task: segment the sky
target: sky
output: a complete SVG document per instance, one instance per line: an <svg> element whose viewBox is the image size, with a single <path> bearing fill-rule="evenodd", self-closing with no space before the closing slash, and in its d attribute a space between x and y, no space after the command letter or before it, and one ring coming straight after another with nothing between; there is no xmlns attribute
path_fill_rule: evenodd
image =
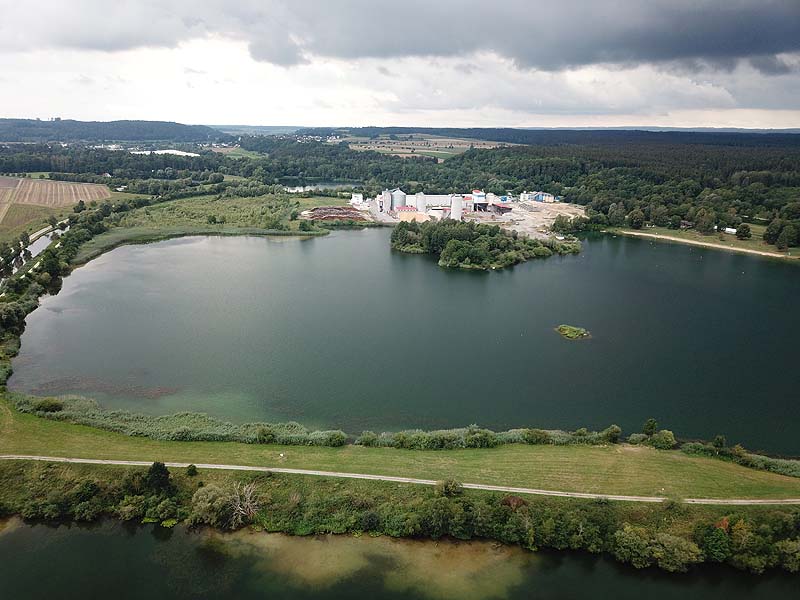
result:
<svg viewBox="0 0 800 600"><path fill-rule="evenodd" d="M0 0L0 117L96 120L132 119L171 120L185 123L328 126L390 125L472 127L559 127L642 126L775 128L800 127L800 0L315 0L25 0Z"/></svg>

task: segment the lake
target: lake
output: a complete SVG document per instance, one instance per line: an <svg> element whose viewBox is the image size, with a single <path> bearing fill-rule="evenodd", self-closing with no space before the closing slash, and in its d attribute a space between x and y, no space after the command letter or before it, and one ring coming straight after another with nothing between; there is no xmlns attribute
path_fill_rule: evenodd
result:
<svg viewBox="0 0 800 600"><path fill-rule="evenodd" d="M42 395L76 393L97 398L105 407L160 414L189 410L205 412L234 421L295 420L313 428L341 428L349 433L417 427L427 429L478 424L498 430L515 427L602 428L614 422L631 434L651 415L682 438L710 438L720 432L754 450L800 455L796 429L800 419L798 353L800 321L792 311L800 292L800 266L762 258L638 239L597 236L586 240L581 255L534 261L500 272L482 273L443 270L428 257L391 252L387 230L337 231L324 238L194 237L116 249L73 272L57 296L46 298L28 318L10 388ZM553 330L561 322L590 329L591 339L570 342Z"/></svg>
<svg viewBox="0 0 800 600"><path fill-rule="evenodd" d="M190 532L180 526L171 530L150 526L128 526L110 521L90 526L62 526L27 525L16 519L0 525L0 569L5 597L21 600L39 598L86 599L88 590L104 590L115 598L216 598L327 599L361 598L463 600L483 598L536 599L541 600L615 598L621 600L699 598L706 600L774 600L796 598L798 576L775 572L756 577L725 568L709 566L686 575L671 575L651 569L642 572L614 562L611 558L580 553L530 552L486 542L416 541L344 536L289 537L275 534L240 532L233 534Z"/></svg>

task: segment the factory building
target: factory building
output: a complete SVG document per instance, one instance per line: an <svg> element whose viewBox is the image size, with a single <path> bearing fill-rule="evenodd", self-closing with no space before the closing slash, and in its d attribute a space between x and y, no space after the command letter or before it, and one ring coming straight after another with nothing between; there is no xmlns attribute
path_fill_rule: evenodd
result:
<svg viewBox="0 0 800 600"><path fill-rule="evenodd" d="M539 202L544 202L549 203L556 202L556 197L552 194L545 192L539 191L529 192L525 191L520 194L520 201Z"/></svg>
<svg viewBox="0 0 800 600"><path fill-rule="evenodd" d="M449 218L461 221L465 212L478 211L484 212L489 210L490 206L501 204L504 213L511 209L510 196L497 196L491 193L487 194L481 190L473 190L471 194L426 194L421 192L411 195L406 194L401 188L390 190L386 189L375 198L379 211L391 213L401 220L410 220L415 219L414 215L433 217L437 219Z"/></svg>

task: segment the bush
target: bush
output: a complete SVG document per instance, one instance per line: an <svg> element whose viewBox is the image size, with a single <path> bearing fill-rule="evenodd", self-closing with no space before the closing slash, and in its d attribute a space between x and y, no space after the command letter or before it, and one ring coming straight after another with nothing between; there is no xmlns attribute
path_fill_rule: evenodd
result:
<svg viewBox="0 0 800 600"><path fill-rule="evenodd" d="M550 434L547 431L539 429L526 429L523 433L523 439L527 444L538 445L548 444L552 443Z"/></svg>
<svg viewBox="0 0 800 600"><path fill-rule="evenodd" d="M208 525L214 527L221 527L226 526L230 519L231 515L231 500L230 495L225 493L216 485L210 485L199 488L193 495L191 502L191 511L188 520L189 525Z"/></svg>
<svg viewBox="0 0 800 600"><path fill-rule="evenodd" d="M466 447L473 448L492 448L498 446L500 443L495 433L489 430L477 428L477 426L470 426L464 438L464 443Z"/></svg>
<svg viewBox="0 0 800 600"><path fill-rule="evenodd" d="M36 412L42 412L51 413L63 411L64 406L63 402L54 398L43 398L37 400L33 403L33 407Z"/></svg>
<svg viewBox="0 0 800 600"><path fill-rule="evenodd" d="M666 430L661 430L650 437L646 443L656 449L667 450L674 448L676 444L676 441L673 432Z"/></svg>
<svg viewBox="0 0 800 600"><path fill-rule="evenodd" d="M642 433L632 433L628 438L627 442L633 445L638 445L643 443L648 440L648 436Z"/></svg>
<svg viewBox="0 0 800 600"><path fill-rule="evenodd" d="M186 472L187 476L192 477L194 477L198 475L198 470L196 466L197 465L191 464L187 466Z"/></svg>
<svg viewBox="0 0 800 600"><path fill-rule="evenodd" d="M356 444L368 447L378 446L378 436L374 432L370 431L364 431L356 440Z"/></svg>
<svg viewBox="0 0 800 600"><path fill-rule="evenodd" d="M457 496L463 493L463 485L454 479L447 479L442 481L437 482L434 489L437 496L448 497L452 497Z"/></svg>

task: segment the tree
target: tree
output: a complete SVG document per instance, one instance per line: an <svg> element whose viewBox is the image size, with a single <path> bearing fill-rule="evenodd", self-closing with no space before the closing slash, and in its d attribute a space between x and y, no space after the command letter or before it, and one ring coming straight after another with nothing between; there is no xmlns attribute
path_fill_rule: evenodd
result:
<svg viewBox="0 0 800 600"><path fill-rule="evenodd" d="M771 244L775 244L777 241L786 223L780 219L775 219L770 222L765 231L763 235L763 239L766 243Z"/></svg>
<svg viewBox="0 0 800 600"><path fill-rule="evenodd" d="M722 449L726 447L727 443L726 437L723 435L716 435L711 444L718 450Z"/></svg>
<svg viewBox="0 0 800 600"><path fill-rule="evenodd" d="M776 241L776 245L779 250L784 250L797 245L798 239L797 229L793 225L789 224L789 225L784 226Z"/></svg>
<svg viewBox="0 0 800 600"><path fill-rule="evenodd" d="M746 223L742 223L737 227L736 234L737 239L743 240L746 239L750 239L752 236L750 225Z"/></svg>
<svg viewBox="0 0 800 600"><path fill-rule="evenodd" d="M151 489L155 491L165 491L171 488L170 474L169 471L163 462L154 462L149 469L145 477L145 484Z"/></svg>
<svg viewBox="0 0 800 600"><path fill-rule="evenodd" d="M634 229L641 229L644 224L645 216L643 212L639 209L634 209L628 216L628 221L630 226Z"/></svg>
<svg viewBox="0 0 800 600"><path fill-rule="evenodd" d="M658 429L658 425L657 421L653 418L649 418L644 424L642 432L646 435L651 436L655 434Z"/></svg>
<svg viewBox="0 0 800 600"><path fill-rule="evenodd" d="M189 525L209 525L213 527L221 527L228 524L231 515L230 496L222 491L217 485L209 485L198 489L194 494L191 501L191 512L188 521Z"/></svg>
<svg viewBox="0 0 800 600"><path fill-rule="evenodd" d="M724 562L729 558L731 553L730 542L728 534L723 528L714 526L708 531L703 538L702 543L702 549L707 559L711 561L720 563Z"/></svg>
<svg viewBox="0 0 800 600"><path fill-rule="evenodd" d="M676 441L673 432L668 430L661 430L651 436L647 443L653 447L658 449L667 450L671 449L676 445Z"/></svg>
<svg viewBox="0 0 800 600"><path fill-rule="evenodd" d="M697 231L704 234L708 234L714 231L714 227L716 222L716 218L713 211L705 208L700 208L695 215L695 227Z"/></svg>

